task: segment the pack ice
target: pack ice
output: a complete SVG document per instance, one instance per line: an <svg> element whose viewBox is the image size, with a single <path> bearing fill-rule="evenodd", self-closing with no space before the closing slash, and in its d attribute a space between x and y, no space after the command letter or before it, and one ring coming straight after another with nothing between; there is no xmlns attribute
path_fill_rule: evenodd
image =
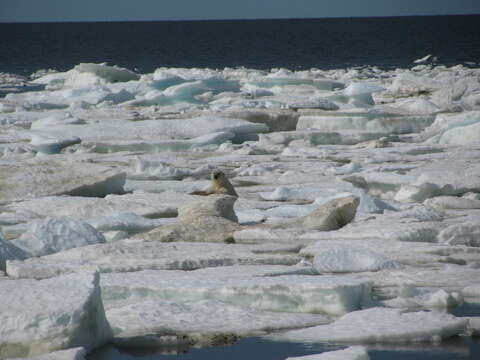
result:
<svg viewBox="0 0 480 360"><path fill-rule="evenodd" d="M315 69L296 71L285 69L259 70L244 68L207 69L162 67L145 75L115 65L83 63L66 72L40 71L28 78L12 74L0 75L0 298L0 358L82 358L104 344L182 351L186 347L228 343L240 337L256 335L283 341L356 345L346 349L307 357L314 359L367 359L369 345L420 342L437 344L449 337L478 335L478 316L462 310L462 302L475 307L480 301L480 165L480 69L461 65L450 67L429 64L426 57L409 69L382 70L374 67L328 70ZM239 197L228 191L215 171L220 169ZM462 316L447 313L454 307Z"/></svg>

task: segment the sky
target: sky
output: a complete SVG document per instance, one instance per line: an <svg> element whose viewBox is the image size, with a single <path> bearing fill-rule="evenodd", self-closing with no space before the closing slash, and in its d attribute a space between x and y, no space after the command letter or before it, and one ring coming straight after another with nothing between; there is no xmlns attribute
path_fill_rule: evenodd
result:
<svg viewBox="0 0 480 360"><path fill-rule="evenodd" d="M480 0L0 0L0 22L91 21L124 21L235 19L282 18L362 17L375 16L436 15L463 14L480 14Z"/></svg>

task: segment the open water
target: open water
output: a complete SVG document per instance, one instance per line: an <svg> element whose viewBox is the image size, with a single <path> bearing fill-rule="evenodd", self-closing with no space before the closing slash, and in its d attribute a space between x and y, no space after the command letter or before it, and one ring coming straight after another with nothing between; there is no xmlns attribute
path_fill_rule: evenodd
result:
<svg viewBox="0 0 480 360"><path fill-rule="evenodd" d="M145 73L162 66L175 67L195 67L204 68L245 67L261 69L284 67L295 70L315 67L325 69L372 65L382 68L411 67L414 60L433 53L441 64L480 63L480 15L465 16L437 16L381 18L349 18L327 19L206 21L67 23L0 24L0 72L30 74L36 70L50 68L65 71L82 62L105 62Z"/></svg>

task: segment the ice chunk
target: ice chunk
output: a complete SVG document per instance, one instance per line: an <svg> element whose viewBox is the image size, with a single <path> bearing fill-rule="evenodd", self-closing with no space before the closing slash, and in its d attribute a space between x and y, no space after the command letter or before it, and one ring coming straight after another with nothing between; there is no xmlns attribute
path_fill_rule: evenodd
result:
<svg viewBox="0 0 480 360"><path fill-rule="evenodd" d="M428 142L437 142L443 144L454 144L463 145L469 143L474 143L478 140L473 136L477 133L478 124L480 120L480 111L467 111L459 114L438 114L436 117L434 122L428 127L427 127L422 135L426 138L429 138Z"/></svg>
<svg viewBox="0 0 480 360"><path fill-rule="evenodd" d="M388 89L391 94L397 97L416 96L425 94L429 94L433 92L442 88L442 85L435 79L425 76L418 76L411 72L401 72L394 78L391 84Z"/></svg>
<svg viewBox="0 0 480 360"><path fill-rule="evenodd" d="M383 239L375 238L373 234L363 239L349 239L348 234L343 233L335 234L336 238L319 240L322 239L318 234L312 233L307 233L299 239L317 239L317 241L308 245L301 250L300 254L305 256L312 257L320 253L335 251L339 249L355 252L364 253L374 252L395 263L406 264L418 264L436 262L442 261L445 256L458 253L455 249L435 243L415 243L414 246L415 251L412 251L412 244L405 242L393 240L391 236L386 236ZM352 230L351 236L355 235L356 231ZM383 226L388 227L385 223ZM391 269L399 267L396 266Z"/></svg>
<svg viewBox="0 0 480 360"><path fill-rule="evenodd" d="M370 282L359 279L352 280L341 276L313 276L299 275L277 276L265 276L272 272L285 271L286 267L248 266L227 266L222 268L202 269L188 272L180 271L144 271L119 274L103 274L102 279L102 293L106 306L114 306L116 302L128 302L133 303L146 300L171 300L179 299L183 301L216 300L253 309L287 312L322 313L337 315L357 309L370 302Z"/></svg>
<svg viewBox="0 0 480 360"><path fill-rule="evenodd" d="M288 187L280 186L282 187L277 187L271 194L267 194L261 195L263 194L259 195L266 200L277 201L283 201L290 200L291 198L291 191Z"/></svg>
<svg viewBox="0 0 480 360"><path fill-rule="evenodd" d="M84 145L92 148L93 151L100 153L105 153L127 151L149 153L157 153L161 151L183 152L194 151L199 148L211 146L215 147L227 141L235 138L235 134L228 132L217 132L199 136L186 140L160 140L156 141L148 140L112 140L84 142Z"/></svg>
<svg viewBox="0 0 480 360"><path fill-rule="evenodd" d="M353 346L348 348L341 350L325 352L320 354L310 355L298 357L290 357L285 360L369 360L368 352L366 347L360 346Z"/></svg>
<svg viewBox="0 0 480 360"><path fill-rule="evenodd" d="M297 126L297 130L312 128L330 132L342 130L360 130L374 132L380 132L398 134L403 134L415 132L419 132L431 124L435 117L431 115L413 115L397 114L373 110L368 112L359 110L355 111L350 110L348 111L326 112L318 114L310 114L300 115Z"/></svg>
<svg viewBox="0 0 480 360"><path fill-rule="evenodd" d="M253 264L271 264L294 265L300 261L300 257L292 254L280 254L256 253L253 245L240 245L209 243L161 243L154 241L144 241L136 239L126 239L110 243L86 246L72 249L38 258L34 258L24 261L7 261L7 274L12 277L19 278L48 278L62 274L74 272L89 271L94 268L101 272L125 272L149 269L190 270L206 267L214 267L238 264L242 265Z"/></svg>
<svg viewBox="0 0 480 360"><path fill-rule="evenodd" d="M402 284L398 292L398 297L388 300L382 301L382 304L388 307L403 308L415 309L415 308L438 309L445 309L452 308L459 305L463 302L463 297L457 292L448 292L442 289L435 291L434 292L417 288L411 284Z"/></svg>
<svg viewBox="0 0 480 360"><path fill-rule="evenodd" d="M380 92L385 91L385 89L375 84L368 82L356 82L351 84L342 91L347 96L351 97L356 100L358 105L362 104L370 105L374 105L374 101L371 94L375 92Z"/></svg>
<svg viewBox="0 0 480 360"><path fill-rule="evenodd" d="M183 169L179 169L160 161L154 161L143 159L138 157L131 163L132 170L128 172L127 176L129 179L144 180L177 180L182 178L192 173Z"/></svg>
<svg viewBox="0 0 480 360"><path fill-rule="evenodd" d="M5 241L0 235L0 271L4 271L6 267L5 266L7 260L22 260L28 257L28 254L23 250L14 245L11 241Z"/></svg>
<svg viewBox="0 0 480 360"><path fill-rule="evenodd" d="M480 298L480 283L476 283L476 284L469 285L462 289L462 293L465 297L469 297Z"/></svg>
<svg viewBox="0 0 480 360"><path fill-rule="evenodd" d="M301 243L301 240L297 237L303 232L299 229L290 230L292 229L281 229L283 230L265 228L255 227L252 227L237 231L233 234L234 239L236 243L256 243L260 242L289 243Z"/></svg>
<svg viewBox="0 0 480 360"><path fill-rule="evenodd" d="M32 356L67 348L82 346L88 351L105 344L111 339L111 330L106 320L100 293L99 280L99 274L74 274L41 281L31 280L0 281L0 291L2 298L0 305L0 342L1 356L6 358Z"/></svg>
<svg viewBox="0 0 480 360"><path fill-rule="evenodd" d="M343 165L343 166L336 167L332 167L328 169L328 172L334 175L342 175L351 174L357 172L361 170L361 165L355 162L351 162L351 163Z"/></svg>
<svg viewBox="0 0 480 360"><path fill-rule="evenodd" d="M51 136L46 134L38 134L32 134L31 139L31 143L40 153L49 154L53 154L58 153L64 148L81 142L81 139L77 137L63 138L55 136Z"/></svg>
<svg viewBox="0 0 480 360"><path fill-rule="evenodd" d="M354 249L337 248L325 251L315 255L313 265L316 270L321 273L327 272L338 273L362 272L367 271L378 271L384 269L399 267L399 264L384 256L373 251Z"/></svg>
<svg viewBox="0 0 480 360"><path fill-rule="evenodd" d="M131 71L124 68L108 66L107 65L90 63L81 63L74 67L73 70L80 73L88 73L96 75L100 78L112 83L117 82L123 82L135 80L139 80L140 76Z"/></svg>
<svg viewBox="0 0 480 360"><path fill-rule="evenodd" d="M456 224L452 225L442 230L437 236L438 240L440 244L451 245L462 245L467 246L480 247L480 224L471 222L464 222L466 223Z"/></svg>
<svg viewBox="0 0 480 360"><path fill-rule="evenodd" d="M345 315L330 325L324 325L298 330L293 330L273 337L283 340L306 342L364 343L394 343L417 342L437 342L442 339L461 334L466 330L468 320L456 318L450 314L435 312L410 312L402 310L375 307L370 309L352 312Z"/></svg>
<svg viewBox="0 0 480 360"><path fill-rule="evenodd" d="M287 104L288 108L296 110L299 109L311 109L334 110L338 110L340 107L333 102L329 100L324 98L315 97L310 99L302 100L298 100Z"/></svg>
<svg viewBox="0 0 480 360"><path fill-rule="evenodd" d="M424 201L424 205L438 209L442 210L447 209L480 209L480 200L466 198L453 196L437 196L428 199Z"/></svg>
<svg viewBox="0 0 480 360"><path fill-rule="evenodd" d="M426 99L422 98L418 98L416 99L409 99L396 104L395 103L395 107L405 111L413 114L424 115L430 115L438 113L441 109L436 105L430 101Z"/></svg>
<svg viewBox="0 0 480 360"><path fill-rule="evenodd" d="M42 256L58 252L72 248L101 243L105 243L105 237L89 224L85 222L76 220L66 217L60 218L47 218L43 220L34 221L26 232L18 239L12 240L12 244L25 251L30 256Z"/></svg>
<svg viewBox="0 0 480 360"><path fill-rule="evenodd" d="M234 334L238 336L245 336L267 331L316 325L329 323L330 319L324 315L271 312L245 308L214 300L184 301L164 301L147 300L139 302L129 303L123 305L115 305L107 310L106 314L117 342L121 339L151 334L187 334L198 333L203 335L214 334Z"/></svg>
<svg viewBox="0 0 480 360"><path fill-rule="evenodd" d="M439 186L432 183L426 182L418 185L414 185L406 184L402 185L396 194L394 198L396 201L405 202L421 202L434 196L440 193L441 191ZM429 204L425 203L427 205Z"/></svg>
<svg viewBox="0 0 480 360"><path fill-rule="evenodd" d="M376 213L381 214L386 210L390 210L394 211L397 209L391 205L387 202L378 199L371 196L367 194L362 194L360 198L360 204L357 210L360 213Z"/></svg>
<svg viewBox="0 0 480 360"><path fill-rule="evenodd" d="M87 123L84 119L80 119L76 117L67 114L63 115L54 115L39 119L31 123L31 130L48 132L48 130L54 128L59 125L71 124L72 125L83 125Z"/></svg>
<svg viewBox="0 0 480 360"><path fill-rule="evenodd" d="M413 61L416 64L420 64L425 63L432 59L433 57L433 55L429 54L421 58L417 59Z"/></svg>
<svg viewBox="0 0 480 360"><path fill-rule="evenodd" d="M454 144L461 145L474 144L479 142L480 136L480 117L478 120L479 122L475 124L467 126L457 127L447 131L441 136L438 142L441 144Z"/></svg>
<svg viewBox="0 0 480 360"><path fill-rule="evenodd" d="M0 176L0 202L8 202L43 196L54 195L101 196L113 193L122 193L125 180L125 173L121 171L103 166L84 162L62 161L43 161L43 162L15 164L2 166L2 172Z"/></svg>
<svg viewBox="0 0 480 360"><path fill-rule="evenodd" d="M88 221L92 219L128 212L134 213L139 216L143 216L149 218L156 218L173 217L177 216L177 207L182 203L193 198L193 196L171 191L167 191L157 194L150 193L143 191L136 191L133 193L118 195L108 195L103 198L84 197L72 196L56 196L33 199L11 204L5 207L6 211L17 213L18 221L27 221L30 219L40 218L49 216L54 217L68 216L77 219Z"/></svg>
<svg viewBox="0 0 480 360"><path fill-rule="evenodd" d="M137 215L133 213L118 213L102 217L96 217L89 220L89 223L96 229L103 232L110 231L122 231L129 234L133 234L148 231L164 223L159 219L148 219L142 216Z"/></svg>
<svg viewBox="0 0 480 360"><path fill-rule="evenodd" d="M9 360L85 360L86 356L86 351L83 347L74 348L65 350L60 350L56 351L46 354L36 356L21 358L15 358Z"/></svg>

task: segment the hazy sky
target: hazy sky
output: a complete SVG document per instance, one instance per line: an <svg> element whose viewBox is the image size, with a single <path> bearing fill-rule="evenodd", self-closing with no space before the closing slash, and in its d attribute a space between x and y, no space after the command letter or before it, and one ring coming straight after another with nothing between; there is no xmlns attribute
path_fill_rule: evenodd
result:
<svg viewBox="0 0 480 360"><path fill-rule="evenodd" d="M480 0L0 0L0 22L72 21L159 20L190 19L234 19L257 18L288 18L374 16L424 15L431 14L437 15L452 14L480 14Z"/></svg>

